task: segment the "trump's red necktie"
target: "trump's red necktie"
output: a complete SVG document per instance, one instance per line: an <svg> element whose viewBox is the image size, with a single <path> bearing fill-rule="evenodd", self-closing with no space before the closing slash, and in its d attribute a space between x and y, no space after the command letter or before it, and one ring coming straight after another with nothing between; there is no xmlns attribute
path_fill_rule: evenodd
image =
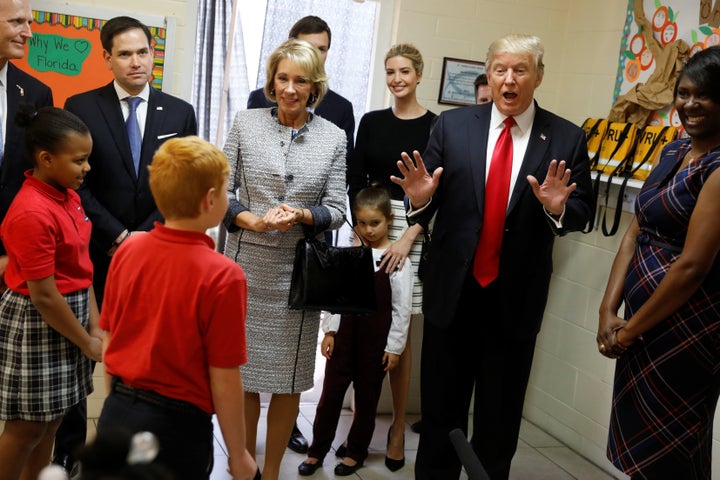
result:
<svg viewBox="0 0 720 480"><path fill-rule="evenodd" d="M475 254L473 270L474 276L481 286L485 287L498 277L499 261L509 194L513 155L513 144L511 132L511 127L516 123L513 117L509 117L504 120L505 126L499 136L493 152L485 188L483 224L480 237Z"/></svg>

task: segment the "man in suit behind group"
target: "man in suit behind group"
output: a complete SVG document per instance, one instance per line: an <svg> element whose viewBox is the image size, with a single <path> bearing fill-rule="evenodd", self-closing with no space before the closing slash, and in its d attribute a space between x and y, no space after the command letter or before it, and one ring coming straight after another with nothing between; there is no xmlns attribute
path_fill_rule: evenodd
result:
<svg viewBox="0 0 720 480"><path fill-rule="evenodd" d="M32 11L28 0L3 0L0 4L0 130L0 213L0 224L4 218L10 205L25 179L24 172L33 166L24 156L23 131L14 121L15 112L19 103L31 103L37 108L54 105L51 89L46 85L13 65L9 60L24 58L26 41L32 37L30 25L33 21ZM0 292L5 289L3 278L7 261L7 256L4 246L0 240Z"/></svg>
<svg viewBox="0 0 720 480"><path fill-rule="evenodd" d="M490 44L486 64L493 102L444 112L439 117L423 156L414 151L414 161L404 152L398 165L403 178L392 177L407 193L410 217L426 225L431 215L437 213L426 265L423 306L425 317L421 364L421 403L423 423L415 466L416 479L458 479L461 466L447 434L458 427L466 433L471 395L475 390L472 447L493 480L507 479L517 444L524 399L537 336L545 308L552 269L552 249L555 236L582 229L594 211L588 156L583 132L577 126L537 106L533 93L543 80L543 48L537 36L509 35ZM503 182L494 182L496 157L512 161ZM486 189L496 191L497 184L504 184L509 196L486 194ZM494 155L497 146L508 153ZM508 127L511 138L501 132Z"/></svg>
<svg viewBox="0 0 720 480"><path fill-rule="evenodd" d="M148 27L134 18L122 16L108 20L101 30L102 55L115 80L103 87L73 96L66 101L65 108L78 116L88 125L93 141L93 147L89 161L92 167L79 191L83 206L93 225L90 253L94 268L94 290L100 307L102 303L106 276L112 255L125 238L133 233L152 229L154 221L162 221L149 187L147 167L159 146L167 139L198 134L194 109L189 103L150 87L153 64L152 38ZM86 424L86 408L80 407L66 416L56 438L55 457L72 454L72 445L84 443ZM141 137L141 147L137 161L133 157L130 135L125 125L130 114L130 97L141 97L135 113ZM66 441L67 437L81 434L83 438Z"/></svg>

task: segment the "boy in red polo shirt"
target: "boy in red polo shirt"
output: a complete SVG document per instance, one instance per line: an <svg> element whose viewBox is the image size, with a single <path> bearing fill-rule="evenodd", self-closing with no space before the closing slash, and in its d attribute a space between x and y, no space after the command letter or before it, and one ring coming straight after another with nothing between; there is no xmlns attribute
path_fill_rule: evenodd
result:
<svg viewBox="0 0 720 480"><path fill-rule="evenodd" d="M100 327L106 331L104 356L108 393L98 424L98 430L121 426L135 432L145 430L153 432L159 438L160 452L155 461L166 466L177 479L207 479L212 470L213 442L211 415L216 412L229 455L229 471L234 479L254 477L257 467L245 445L244 398L239 366L247 361L245 327L247 279L239 266L214 250L214 242L204 232L218 224L229 206L226 191L229 168L225 155L211 144L194 136L166 141L157 152L150 167L150 187L165 224L156 223L153 231L133 236L124 241L113 257L107 279L105 300L100 318Z"/></svg>

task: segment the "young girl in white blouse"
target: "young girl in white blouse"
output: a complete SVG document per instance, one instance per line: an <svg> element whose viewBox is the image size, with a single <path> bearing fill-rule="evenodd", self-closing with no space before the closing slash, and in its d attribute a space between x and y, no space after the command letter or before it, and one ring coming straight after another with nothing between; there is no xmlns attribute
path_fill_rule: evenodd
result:
<svg viewBox="0 0 720 480"><path fill-rule="evenodd" d="M322 326L325 336L321 344L321 352L327 359L322 395L319 402L313 427L313 441L308 451L308 458L298 467L301 475L312 475L321 466L334 438L346 390L353 381L355 394L355 410L353 422L347 438L344 459L333 469L336 476L349 476L361 467L368 454L368 449L374 430L376 412L385 373L395 367L405 347L411 311L413 280L412 266L406 257L404 267L387 274L385 269L378 270L384 252L391 243L388 237L388 229L393 219L389 194L383 187L372 186L359 191L354 202L354 213L357 224L355 230L365 243L372 247L375 264L375 279L378 308L376 313L369 315L334 315L324 318Z"/></svg>

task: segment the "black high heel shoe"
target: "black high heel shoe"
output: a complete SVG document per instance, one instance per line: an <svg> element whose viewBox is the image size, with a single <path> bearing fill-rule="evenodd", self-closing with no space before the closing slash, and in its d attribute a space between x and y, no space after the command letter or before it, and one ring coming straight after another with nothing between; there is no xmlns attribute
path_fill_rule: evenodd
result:
<svg viewBox="0 0 720 480"><path fill-rule="evenodd" d="M392 473L402 468L405 464L405 458L403 453L403 459L393 459L389 458L386 453L385 459L385 465ZM386 452L390 442L390 437L392 426L391 426L387 434L387 441ZM405 438L404 431L403 433L403 440L402 444L403 448L404 453Z"/></svg>

